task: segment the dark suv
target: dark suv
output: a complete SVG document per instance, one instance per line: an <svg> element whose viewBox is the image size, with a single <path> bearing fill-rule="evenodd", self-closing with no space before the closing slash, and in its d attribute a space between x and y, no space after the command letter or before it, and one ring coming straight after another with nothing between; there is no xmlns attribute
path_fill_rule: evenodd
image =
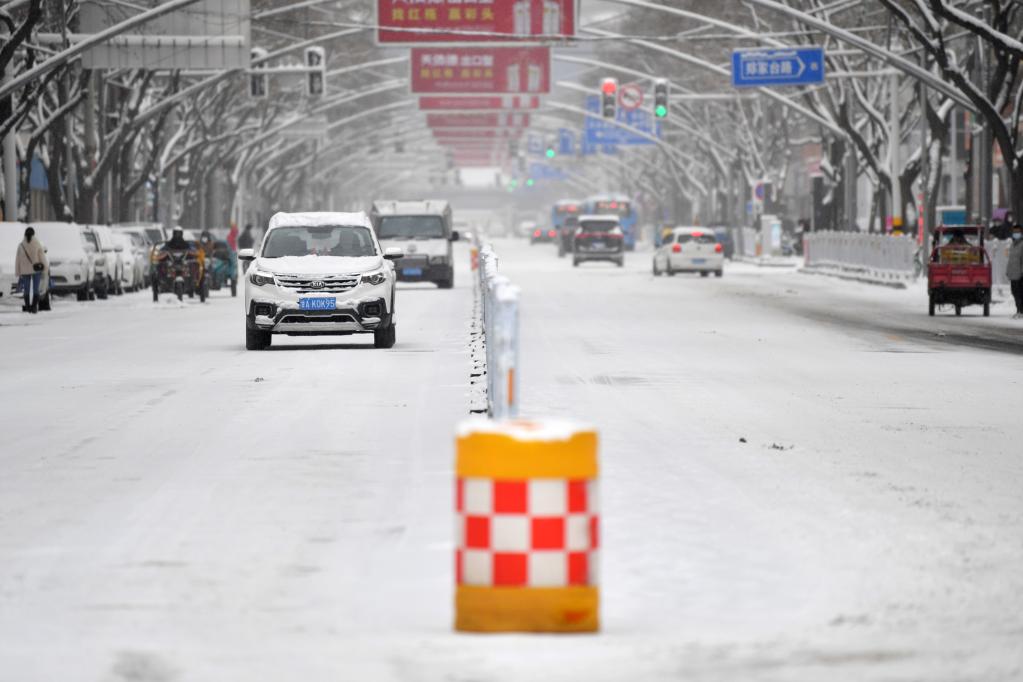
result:
<svg viewBox="0 0 1023 682"><path fill-rule="evenodd" d="M581 262L598 260L615 262L621 268L624 264L624 235L619 223L617 216L607 215L584 215L579 218L579 224L575 231L572 244L573 266L578 266Z"/></svg>

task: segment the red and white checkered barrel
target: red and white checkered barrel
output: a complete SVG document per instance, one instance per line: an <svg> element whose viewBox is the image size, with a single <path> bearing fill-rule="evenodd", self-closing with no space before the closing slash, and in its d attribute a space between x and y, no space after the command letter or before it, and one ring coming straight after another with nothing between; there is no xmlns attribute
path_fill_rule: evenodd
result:
<svg viewBox="0 0 1023 682"><path fill-rule="evenodd" d="M597 437L593 429L565 422L527 421L494 422L475 419L462 425L458 437L456 496L456 629L467 631L522 631L577 632L598 630L599 597L597 583L599 540Z"/></svg>

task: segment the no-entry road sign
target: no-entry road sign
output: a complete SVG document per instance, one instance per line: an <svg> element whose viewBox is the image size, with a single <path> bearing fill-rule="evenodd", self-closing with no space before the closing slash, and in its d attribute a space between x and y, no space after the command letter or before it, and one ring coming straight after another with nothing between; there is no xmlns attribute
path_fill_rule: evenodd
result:
<svg viewBox="0 0 1023 682"><path fill-rule="evenodd" d="M378 33L377 41L382 44L485 43L533 40L540 37L574 36L577 13L577 0L376 0Z"/></svg>
<svg viewBox="0 0 1023 682"><path fill-rule="evenodd" d="M465 94L548 93L550 89L550 47L491 46L487 47L444 47L412 48L410 61L412 93L424 94Z"/></svg>
<svg viewBox="0 0 1023 682"><path fill-rule="evenodd" d="M643 92L641 87L636 84L626 84L620 88L618 97L619 105L625 109L630 110L638 109L642 105L643 99Z"/></svg>
<svg viewBox="0 0 1023 682"><path fill-rule="evenodd" d="M732 56L732 81L735 88L816 84L823 82L825 71L824 50L820 47L791 49L764 49L734 50Z"/></svg>

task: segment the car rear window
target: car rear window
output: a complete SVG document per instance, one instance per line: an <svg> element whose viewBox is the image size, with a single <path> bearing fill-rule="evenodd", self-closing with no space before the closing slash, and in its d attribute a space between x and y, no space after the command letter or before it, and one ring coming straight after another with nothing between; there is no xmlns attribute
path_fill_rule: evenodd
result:
<svg viewBox="0 0 1023 682"><path fill-rule="evenodd" d="M704 244L713 244L718 241L713 233L682 233L677 235L677 242L681 244L691 243Z"/></svg>
<svg viewBox="0 0 1023 682"><path fill-rule="evenodd" d="M585 221L581 221L580 225L585 231L598 232L607 232L619 227L618 221L594 220L587 220Z"/></svg>

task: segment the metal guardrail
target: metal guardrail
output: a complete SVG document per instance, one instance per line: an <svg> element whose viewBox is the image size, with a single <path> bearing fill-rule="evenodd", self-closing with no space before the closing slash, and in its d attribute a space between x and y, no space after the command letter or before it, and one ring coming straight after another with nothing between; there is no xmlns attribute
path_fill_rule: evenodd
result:
<svg viewBox="0 0 1023 682"><path fill-rule="evenodd" d="M816 232L804 236L804 263L806 268L837 271L841 274L866 280L885 283L910 281L919 276L920 266L917 261L918 245L912 237L848 232Z"/></svg>
<svg viewBox="0 0 1023 682"><path fill-rule="evenodd" d="M478 258L477 285L482 304L482 311L486 365L488 414L494 419L518 417L518 399L519 317L518 313L519 289L498 272L498 258L489 244L480 249Z"/></svg>

